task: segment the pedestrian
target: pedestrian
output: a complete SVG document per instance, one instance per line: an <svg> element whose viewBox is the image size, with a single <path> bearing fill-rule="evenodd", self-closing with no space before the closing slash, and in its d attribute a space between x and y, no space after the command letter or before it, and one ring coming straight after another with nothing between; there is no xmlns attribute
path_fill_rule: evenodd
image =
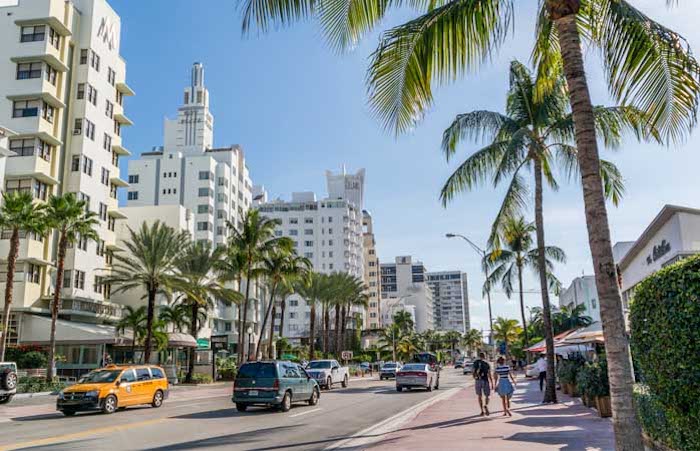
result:
<svg viewBox="0 0 700 451"><path fill-rule="evenodd" d="M501 356L497 359L496 374L496 391L502 399L503 409L503 416L512 416L510 409L510 402L516 382L510 368L506 363L505 358Z"/></svg>
<svg viewBox="0 0 700 451"><path fill-rule="evenodd" d="M481 411L481 416L490 415L488 407L491 389L493 385L493 377L490 369L490 365L485 361L485 352L479 352L479 358L473 362L473 376L475 380L475 389Z"/></svg>
<svg viewBox="0 0 700 451"><path fill-rule="evenodd" d="M540 354L539 358L535 364L536 370L538 371L539 385L540 391L543 391L544 384L546 380L547 362L545 354Z"/></svg>

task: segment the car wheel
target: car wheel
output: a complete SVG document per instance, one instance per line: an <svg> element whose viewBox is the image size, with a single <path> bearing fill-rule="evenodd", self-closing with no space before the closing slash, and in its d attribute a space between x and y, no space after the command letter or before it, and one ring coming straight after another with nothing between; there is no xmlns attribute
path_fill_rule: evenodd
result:
<svg viewBox="0 0 700 451"><path fill-rule="evenodd" d="M116 396L112 395L109 395L104 399L102 407L102 412L106 414L111 414L115 412L117 410L118 406L118 402Z"/></svg>
<svg viewBox="0 0 700 451"><path fill-rule="evenodd" d="M314 406L318 404L319 400L319 396L320 396L319 392L317 388L314 388L312 394L312 395L308 403L310 406Z"/></svg>
<svg viewBox="0 0 700 451"><path fill-rule="evenodd" d="M403 391L403 387L399 386L397 386L396 389L397 392L401 392Z"/></svg>
<svg viewBox="0 0 700 451"><path fill-rule="evenodd" d="M0 386L6 390L12 390L16 389L17 385L17 374L12 371L8 368L0 375Z"/></svg>
<svg viewBox="0 0 700 451"><path fill-rule="evenodd" d="M283 412L288 412L291 408L291 396L290 392L286 392L284 396L280 405L280 410Z"/></svg>
<svg viewBox="0 0 700 451"><path fill-rule="evenodd" d="M0 404L5 404L9 403L12 399L14 395L5 395L7 396L0 397Z"/></svg>
<svg viewBox="0 0 700 451"><path fill-rule="evenodd" d="M385 379L384 378L383 376L380 376L380 381Z"/></svg>
<svg viewBox="0 0 700 451"><path fill-rule="evenodd" d="M237 411L241 412L245 412L246 411L248 407L246 404L240 403L236 403L236 407Z"/></svg>
<svg viewBox="0 0 700 451"><path fill-rule="evenodd" d="M76 413L76 411L72 410L63 410L62 412L64 416L69 416L67 417L74 416Z"/></svg>
<svg viewBox="0 0 700 451"><path fill-rule="evenodd" d="M342 385L343 388L347 388L348 386L348 377L346 374L343 380Z"/></svg>
<svg viewBox="0 0 700 451"><path fill-rule="evenodd" d="M326 386L327 390L331 390L332 388L332 379L329 377L326 382Z"/></svg>
<svg viewBox="0 0 700 451"><path fill-rule="evenodd" d="M152 402L152 407L157 408L161 407L163 403L164 396L162 391L158 389L154 395Z"/></svg>

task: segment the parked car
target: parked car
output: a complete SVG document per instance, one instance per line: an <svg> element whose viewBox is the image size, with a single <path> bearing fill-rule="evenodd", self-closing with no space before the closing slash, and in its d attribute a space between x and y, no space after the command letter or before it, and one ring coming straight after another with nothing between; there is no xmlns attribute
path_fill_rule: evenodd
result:
<svg viewBox="0 0 700 451"><path fill-rule="evenodd" d="M347 367L341 367L337 360L315 360L310 362L306 369L307 373L318 382L320 386L328 390L330 390L334 384L342 384L343 389L348 386L349 375L349 371Z"/></svg>
<svg viewBox="0 0 700 451"><path fill-rule="evenodd" d="M396 373L396 391L401 392L404 388L408 389L415 388L424 388L432 392L433 387L438 388L438 372L428 364L420 363L411 363L403 366L400 371Z"/></svg>
<svg viewBox="0 0 700 451"><path fill-rule="evenodd" d="M526 377L537 377L539 376L539 372L536 366L536 364L530 364L525 367L525 373Z"/></svg>
<svg viewBox="0 0 700 451"><path fill-rule="evenodd" d="M245 412L249 406L273 406L284 412L289 411L294 402L306 402L312 406L318 404L320 397L320 389L318 383L300 365L287 361L259 361L246 363L239 368L233 387L232 400L235 404L238 411Z"/></svg>
<svg viewBox="0 0 700 451"><path fill-rule="evenodd" d="M16 393L18 380L16 363L12 362L0 362L0 404L5 404L10 402Z"/></svg>
<svg viewBox="0 0 700 451"><path fill-rule="evenodd" d="M362 362L361 364L360 362L359 369L363 372L367 372L371 371L371 364L368 362Z"/></svg>
<svg viewBox="0 0 700 451"><path fill-rule="evenodd" d="M471 374L473 373L473 361L467 360L465 360L462 366L464 375Z"/></svg>
<svg viewBox="0 0 700 451"><path fill-rule="evenodd" d="M396 373L401 369L401 365L397 362L387 362L380 368L380 380L388 379L396 377Z"/></svg>
<svg viewBox="0 0 700 451"><path fill-rule="evenodd" d="M440 371L442 367L440 364L436 355L432 353L428 352L422 352L414 355L412 363L421 363L429 365L431 370L436 373L435 390L439 389Z"/></svg>
<svg viewBox="0 0 700 451"><path fill-rule="evenodd" d="M460 358L455 361L454 366L455 369L459 368L463 368L464 363L464 359Z"/></svg>
<svg viewBox="0 0 700 451"><path fill-rule="evenodd" d="M158 408L168 396L169 390L168 382L164 370L158 366L146 365L138 365L122 366L111 365L91 372L79 379L77 383L59 392L57 399L57 409L67 416L71 416L80 411L92 411L97 410L107 414L113 413L118 409L124 409L130 406L150 404L153 408Z"/></svg>

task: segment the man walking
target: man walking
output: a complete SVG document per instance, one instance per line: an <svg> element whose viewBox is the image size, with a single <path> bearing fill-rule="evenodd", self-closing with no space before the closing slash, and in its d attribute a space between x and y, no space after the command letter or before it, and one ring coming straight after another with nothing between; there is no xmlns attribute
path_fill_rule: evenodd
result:
<svg viewBox="0 0 700 451"><path fill-rule="evenodd" d="M481 411L481 416L489 415L488 405L491 389L494 384L492 375L490 369L490 365L485 361L485 352L479 352L479 358L473 364L473 376L475 380L475 388Z"/></svg>
<svg viewBox="0 0 700 451"><path fill-rule="evenodd" d="M546 380L547 362L545 355L541 354L539 358L535 364L536 369L539 373L539 383L540 391L543 391L543 387Z"/></svg>

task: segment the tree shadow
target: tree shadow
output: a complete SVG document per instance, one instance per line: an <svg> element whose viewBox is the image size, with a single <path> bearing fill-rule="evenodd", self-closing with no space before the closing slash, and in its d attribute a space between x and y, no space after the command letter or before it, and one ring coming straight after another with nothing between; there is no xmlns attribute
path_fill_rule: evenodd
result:
<svg viewBox="0 0 700 451"><path fill-rule="evenodd" d="M293 425L291 426L281 426L270 428L259 429L237 433L229 434L191 441L165 445L160 447L150 448L145 449L149 451L189 450L194 449L239 446L244 444L257 442L268 438L272 435L285 432L302 426L303 425Z"/></svg>

